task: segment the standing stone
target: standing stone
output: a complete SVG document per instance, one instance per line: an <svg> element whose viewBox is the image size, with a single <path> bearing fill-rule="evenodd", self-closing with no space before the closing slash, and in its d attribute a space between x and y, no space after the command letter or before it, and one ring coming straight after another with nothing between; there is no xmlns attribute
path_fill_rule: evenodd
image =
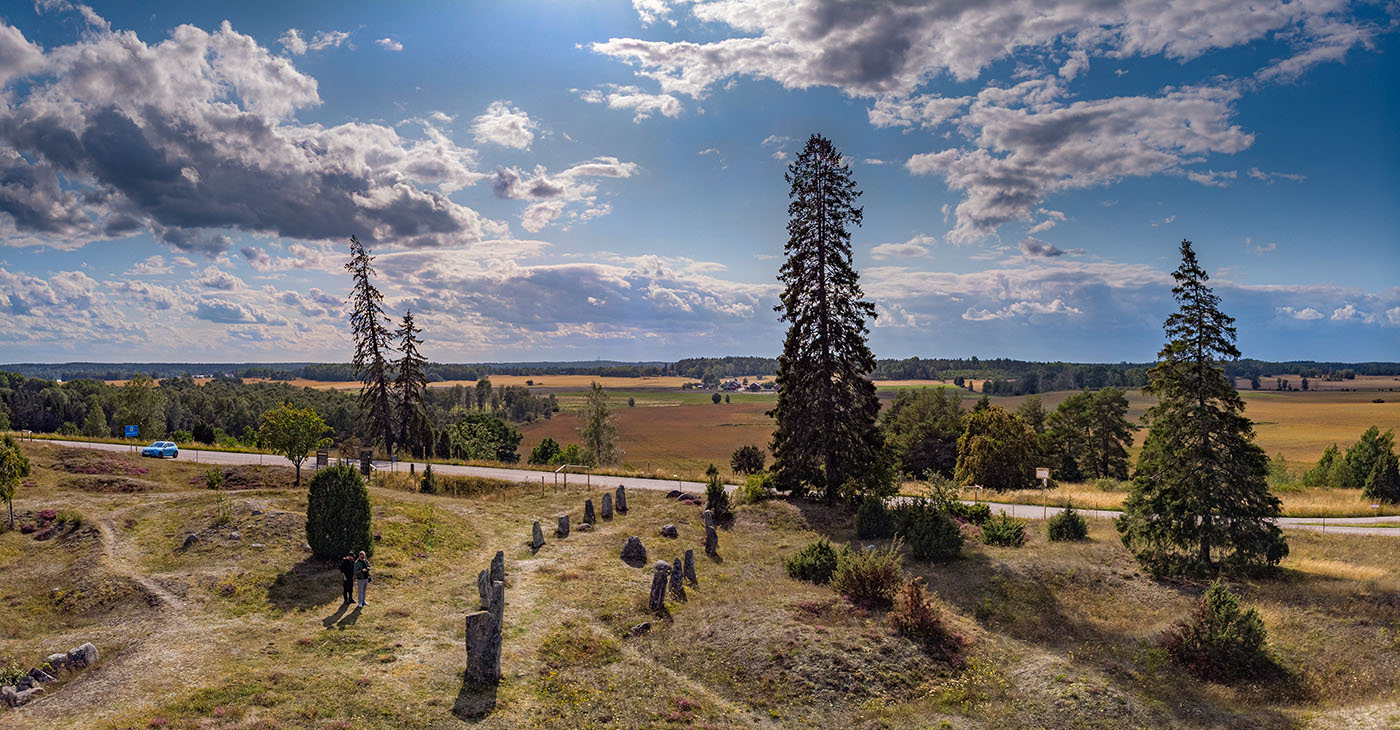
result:
<svg viewBox="0 0 1400 730"><path fill-rule="evenodd" d="M647 553L639 537L635 536L629 536L621 552L621 559L626 563L634 567L641 568L647 561Z"/></svg>
<svg viewBox="0 0 1400 730"><path fill-rule="evenodd" d="M596 521L596 517L592 498L586 500L585 505L584 514L582 522L588 524L594 524Z"/></svg>
<svg viewBox="0 0 1400 730"><path fill-rule="evenodd" d="M493 583L498 581L502 582L505 580L504 557L503 551L498 551L490 563L490 579Z"/></svg>
<svg viewBox="0 0 1400 730"><path fill-rule="evenodd" d="M706 525L705 546L706 555L714 556L718 556L718 539L716 530L712 523Z"/></svg>
<svg viewBox="0 0 1400 730"><path fill-rule="evenodd" d="M714 522L713 510L706 509L702 514L705 526L708 528L713 527Z"/></svg>
<svg viewBox="0 0 1400 730"><path fill-rule="evenodd" d="M531 546L533 551L538 551L545 543L540 522L535 520L532 526L532 537Z"/></svg>
<svg viewBox="0 0 1400 730"><path fill-rule="evenodd" d="M657 561L654 566L654 571L649 600L649 607L651 611L660 613L665 607L665 598L671 566L666 561Z"/></svg>
<svg viewBox="0 0 1400 730"><path fill-rule="evenodd" d="M491 582L488 570L483 570L479 572L477 581L479 594L479 603L481 610L485 610L489 608L490 604L490 590Z"/></svg>
<svg viewBox="0 0 1400 730"><path fill-rule="evenodd" d="M499 682L501 677L500 662L502 636L500 626L490 612L478 611L467 615L465 620L466 636L466 676L470 683L481 685Z"/></svg>
<svg viewBox="0 0 1400 730"><path fill-rule="evenodd" d="M491 584L490 595L490 604L487 609L492 615L497 625L499 633L499 627L503 625L504 593L504 582L500 581L495 581Z"/></svg>
<svg viewBox="0 0 1400 730"><path fill-rule="evenodd" d="M616 490L615 508L618 513L624 514L628 511L625 488L623 485L619 485Z"/></svg>
<svg viewBox="0 0 1400 730"><path fill-rule="evenodd" d="M662 525L660 530L660 534L662 537L673 538L678 538L678 532L677 527L673 524Z"/></svg>
<svg viewBox="0 0 1400 730"><path fill-rule="evenodd" d="M683 570L684 578L693 586L698 585L698 578L695 570L694 553L692 549L687 549L684 554L683 563Z"/></svg>
<svg viewBox="0 0 1400 730"><path fill-rule="evenodd" d="M603 493L601 500L601 506L600 510L602 519L609 520L613 518L613 504L612 495L609 493Z"/></svg>
<svg viewBox="0 0 1400 730"><path fill-rule="evenodd" d="M677 557L674 561L669 577L669 589L672 596L675 600L683 601L687 600L685 590L683 583L683 568L681 558Z"/></svg>
<svg viewBox="0 0 1400 730"><path fill-rule="evenodd" d="M556 534L559 538L564 538L568 536L570 531L569 520L569 514L563 514L557 516L558 524Z"/></svg>

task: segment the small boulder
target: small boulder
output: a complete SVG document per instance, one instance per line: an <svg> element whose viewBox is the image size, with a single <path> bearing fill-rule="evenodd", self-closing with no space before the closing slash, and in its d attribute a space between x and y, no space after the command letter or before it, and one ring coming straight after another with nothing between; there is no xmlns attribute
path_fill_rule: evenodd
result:
<svg viewBox="0 0 1400 730"><path fill-rule="evenodd" d="M677 527L673 524L668 524L660 527L660 536L668 538L678 538L678 532Z"/></svg>
<svg viewBox="0 0 1400 730"><path fill-rule="evenodd" d="M33 681L42 684L56 681L55 677L38 668L30 668L29 676Z"/></svg>
<svg viewBox="0 0 1400 730"><path fill-rule="evenodd" d="M643 622L631 627L629 630L629 634L633 636L642 636L648 633L651 629L651 622Z"/></svg>
<svg viewBox="0 0 1400 730"><path fill-rule="evenodd" d="M27 690L35 685L35 681L31 676L26 675L23 676L16 682L15 687L17 691L22 691Z"/></svg>
<svg viewBox="0 0 1400 730"><path fill-rule="evenodd" d="M647 563L647 552L639 537L635 536L629 536L621 552L621 557L622 561L635 568L640 568Z"/></svg>
<svg viewBox="0 0 1400 730"><path fill-rule="evenodd" d="M7 706L13 707L16 706L15 701L17 692L14 686L4 686L0 688L0 701Z"/></svg>
<svg viewBox="0 0 1400 730"><path fill-rule="evenodd" d="M48 671L55 673L62 671L68 668L68 655L65 653L56 653L48 656L45 661L44 664Z"/></svg>
<svg viewBox="0 0 1400 730"><path fill-rule="evenodd" d="M182 549L187 550L189 549L200 541L199 535L191 533L192 534L187 535L182 544Z"/></svg>
<svg viewBox="0 0 1400 730"><path fill-rule="evenodd" d="M586 500L585 504L583 520L582 521L583 524L592 524L596 522L596 516L592 498Z"/></svg>
<svg viewBox="0 0 1400 730"><path fill-rule="evenodd" d="M564 538L568 536L570 531L570 520L568 514L557 515L557 523L556 536L560 538Z"/></svg>
<svg viewBox="0 0 1400 730"><path fill-rule="evenodd" d="M672 490L667 493L666 497L669 499L677 499L685 494L679 490Z"/></svg>
<svg viewBox="0 0 1400 730"><path fill-rule="evenodd" d="M68 665L74 669L80 669L85 668L97 662L99 658L99 653L96 647L91 643L84 643L83 645L69 650L68 655Z"/></svg>
<svg viewBox="0 0 1400 730"><path fill-rule="evenodd" d="M592 523L585 522L580 524L579 524L576 530L580 532L589 532L594 528Z"/></svg>
<svg viewBox="0 0 1400 730"><path fill-rule="evenodd" d="M532 526L532 535L531 544L532 550L537 551L545 544L541 525L539 521L535 520Z"/></svg>
<svg viewBox="0 0 1400 730"><path fill-rule="evenodd" d="M263 515L263 510L256 508L252 508L250 512L250 516L259 516Z"/></svg>
<svg viewBox="0 0 1400 730"><path fill-rule="evenodd" d="M235 530L229 533L228 538L234 541L240 541L242 537L240 532Z"/></svg>

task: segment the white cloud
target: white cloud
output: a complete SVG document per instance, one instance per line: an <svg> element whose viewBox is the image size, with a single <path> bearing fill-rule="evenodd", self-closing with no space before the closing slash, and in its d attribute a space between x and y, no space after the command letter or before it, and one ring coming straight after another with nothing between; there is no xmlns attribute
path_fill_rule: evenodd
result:
<svg viewBox="0 0 1400 730"><path fill-rule="evenodd" d="M1019 243L1019 248L1023 255L1028 257L1051 258L1060 257L1067 254L1072 255L1080 255L1085 251L1081 248L1066 250L1059 249L1054 245L1033 237L1028 236Z"/></svg>
<svg viewBox="0 0 1400 730"><path fill-rule="evenodd" d="M246 284L239 278L214 266L206 267L201 275L191 280L193 284L202 288L223 291L232 291L246 288Z"/></svg>
<svg viewBox="0 0 1400 730"><path fill-rule="evenodd" d="M576 205L575 219L586 220L605 214L611 210L611 206L598 200L596 183L586 181L590 178L628 178L636 174L640 168L636 163L622 161L615 157L599 157L572 166L556 173L549 173L545 167L537 166L529 173L514 167L497 169L492 185L496 197L504 199L532 201L522 214L521 223L527 231L536 232L560 218L570 204Z"/></svg>
<svg viewBox="0 0 1400 730"><path fill-rule="evenodd" d="M341 31L319 31L315 33L310 41L306 40L299 29L290 28L279 37L278 41L283 47L286 52L292 55L303 55L309 51L318 51L339 46L349 39L349 33Z"/></svg>
<svg viewBox="0 0 1400 730"><path fill-rule="evenodd" d="M571 89L571 93L577 93L584 102L598 104L605 104L611 109L629 110L634 113L633 122L639 123L656 113L669 118L678 118L683 110L683 106L677 98L668 94L652 94L643 92L638 86L606 84L596 89Z"/></svg>
<svg viewBox="0 0 1400 730"><path fill-rule="evenodd" d="M1295 319L1307 321L1322 319L1324 315L1315 309L1310 307L1299 309L1289 306L1282 306L1275 309L1278 313Z"/></svg>
<svg viewBox="0 0 1400 730"><path fill-rule="evenodd" d="M375 40L375 43L382 48L389 51L396 52L402 51L404 47L402 43L391 38L386 37Z"/></svg>
<svg viewBox="0 0 1400 730"><path fill-rule="evenodd" d="M894 242L884 243L874 246L871 250L871 257L877 260L889 258L902 258L919 257L927 255L930 247L936 242L933 237L919 234L904 242Z"/></svg>
<svg viewBox="0 0 1400 730"><path fill-rule="evenodd" d="M1079 315L1083 313L1080 309L1066 305L1063 300L1057 298L1047 303L1028 301L1017 301L997 311L983 309L969 308L963 313L962 318L971 321L985 321L1011 318L1019 316L1026 317L1037 315Z"/></svg>
<svg viewBox="0 0 1400 730"><path fill-rule="evenodd" d="M1347 303L1345 306L1334 309L1330 317L1331 321L1346 321L1364 318L1368 316L1358 311L1353 303Z"/></svg>
<svg viewBox="0 0 1400 730"><path fill-rule="evenodd" d="M330 126L297 122L295 112L320 105L317 80L298 71L287 56L277 56L225 23L212 33L186 24L173 29L168 40L148 46L127 30L86 32L72 45L51 47L43 56L43 73L7 87L15 95L0 110L0 178L12 180L0 193L0 243L68 248L149 231L181 252L217 257L231 248L230 232L269 234L304 240L340 240L353 231L369 244L389 239L402 246L458 245L503 232L506 226L450 199L445 194L487 177L475 168L475 151L459 147L427 121L418 136L409 137L386 125L356 122ZM307 46L329 47L345 41L340 34L319 32ZM18 32L0 22L0 46L11 47ZM54 139L86 139L80 149L54 146ZM298 33L284 38L295 46Z"/></svg>
<svg viewBox="0 0 1400 730"><path fill-rule="evenodd" d="M1218 172L1214 170L1197 171L1193 170L1186 173L1188 179L1199 184L1216 187L1225 187L1229 181L1233 181L1237 177L1237 172L1233 170Z"/></svg>
<svg viewBox="0 0 1400 730"><path fill-rule="evenodd" d="M538 124L529 117L527 113L511 105L509 101L493 101L483 114L474 118L472 129L475 138L478 142L495 144L516 149L528 149L534 139Z"/></svg>
<svg viewBox="0 0 1400 730"><path fill-rule="evenodd" d="M173 272L173 267L166 263L163 256L157 254L151 256L144 260L136 263L123 274L127 276L142 276L165 275Z"/></svg>
<svg viewBox="0 0 1400 730"><path fill-rule="evenodd" d="M632 0L632 4L639 17L640 22L645 26L660 22L665 22L674 28L677 22L671 15L671 8L665 0Z"/></svg>
<svg viewBox="0 0 1400 730"><path fill-rule="evenodd" d="M1271 184L1275 181L1280 179L1295 182L1302 182L1306 180L1306 176L1301 174L1277 172L1266 172L1261 170L1257 167L1251 167L1247 173L1250 178Z"/></svg>

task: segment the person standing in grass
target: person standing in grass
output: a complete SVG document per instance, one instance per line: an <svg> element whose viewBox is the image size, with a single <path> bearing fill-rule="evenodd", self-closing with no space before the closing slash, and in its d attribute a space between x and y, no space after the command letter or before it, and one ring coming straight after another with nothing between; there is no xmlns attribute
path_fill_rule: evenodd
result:
<svg viewBox="0 0 1400 730"><path fill-rule="evenodd" d="M355 564L356 558L352 552L347 552L340 562L340 571L343 576L343 603L348 604L354 601L354 590Z"/></svg>
<svg viewBox="0 0 1400 730"><path fill-rule="evenodd" d="M370 582L370 564L365 551L359 551L358 558L354 564L354 574L356 578L358 593L358 606L362 608L366 605L366 595L368 583Z"/></svg>

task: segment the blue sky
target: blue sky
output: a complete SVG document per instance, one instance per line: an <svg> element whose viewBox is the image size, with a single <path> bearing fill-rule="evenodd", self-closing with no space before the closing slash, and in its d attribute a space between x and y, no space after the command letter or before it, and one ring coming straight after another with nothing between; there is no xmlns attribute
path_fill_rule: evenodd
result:
<svg viewBox="0 0 1400 730"><path fill-rule="evenodd" d="M425 354L440 361L551 359L661 360L694 355L777 354L783 332L773 312L786 215L785 166L814 131L829 136L846 156L864 196L865 223L852 237L863 286L881 314L870 330L876 356L997 356L1078 361L1149 360L1160 347L1178 241L1193 239L1250 358L1400 361L1400 69L1396 6L1338 0L1036 3L1031 0L842 3L763 0L448 3L79 3L43 0L0 6L0 361L125 360L281 361L349 359L343 309L345 240L354 233L373 248L390 312L412 309L425 329Z"/></svg>

